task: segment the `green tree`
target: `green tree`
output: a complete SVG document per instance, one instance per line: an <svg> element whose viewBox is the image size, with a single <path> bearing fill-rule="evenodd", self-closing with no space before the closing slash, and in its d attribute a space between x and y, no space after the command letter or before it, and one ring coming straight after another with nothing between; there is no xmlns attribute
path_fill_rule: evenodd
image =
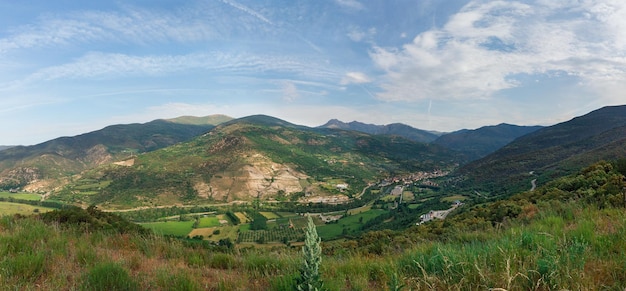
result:
<svg viewBox="0 0 626 291"><path fill-rule="evenodd" d="M308 215L308 222L305 237L305 244L303 247L303 251L304 261L300 271L301 276L298 280L297 289L301 291L305 290L309 291L318 290L322 290L323 283L320 277L319 269L321 262L321 252L320 239L317 233L315 225L311 217Z"/></svg>

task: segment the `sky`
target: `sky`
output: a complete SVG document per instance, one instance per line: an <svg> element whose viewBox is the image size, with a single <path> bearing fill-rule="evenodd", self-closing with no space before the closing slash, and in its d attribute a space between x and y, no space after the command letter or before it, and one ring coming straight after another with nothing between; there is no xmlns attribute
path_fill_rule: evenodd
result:
<svg viewBox="0 0 626 291"><path fill-rule="evenodd" d="M404 123L420 129L447 132L503 123L522 125L552 125L609 105L626 104L626 0L545 0L523 1L423 0L212 0L169 1L163 0L107 1L34 0L24 1L0 0L0 145L32 145L62 136L72 136L100 129L111 124L139 123L185 115L202 116L222 114L237 118L255 114L268 114L300 125L319 126L334 118L347 122L354 121L376 124Z"/></svg>

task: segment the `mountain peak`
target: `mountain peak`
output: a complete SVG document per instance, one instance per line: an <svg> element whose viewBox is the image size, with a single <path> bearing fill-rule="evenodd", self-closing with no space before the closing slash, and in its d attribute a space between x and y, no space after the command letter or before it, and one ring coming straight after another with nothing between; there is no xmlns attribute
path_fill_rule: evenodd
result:
<svg viewBox="0 0 626 291"><path fill-rule="evenodd" d="M182 116L170 119L165 119L165 121L171 122L179 124L196 125L216 125L232 120L233 118L225 115L219 114L210 115L201 117L191 116Z"/></svg>
<svg viewBox="0 0 626 291"><path fill-rule="evenodd" d="M376 135L394 135L403 137L413 141L429 143L436 139L438 136L430 132L412 127L408 125L400 123L395 123L387 125L382 125L368 124L357 121L352 121L348 123L343 122L337 119L331 119L325 124L317 128L339 129L356 131Z"/></svg>

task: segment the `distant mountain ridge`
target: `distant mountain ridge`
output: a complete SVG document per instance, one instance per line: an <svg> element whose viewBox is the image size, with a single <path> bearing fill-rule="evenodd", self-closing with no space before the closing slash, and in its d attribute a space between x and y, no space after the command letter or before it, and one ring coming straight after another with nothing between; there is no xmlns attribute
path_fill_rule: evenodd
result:
<svg viewBox="0 0 626 291"><path fill-rule="evenodd" d="M519 138L491 154L461 167L457 172L468 178L468 183L475 185L483 185L483 188L498 189L502 191L510 191L514 189L520 189L529 185L530 180L537 178L540 182L575 171L586 165L603 159L610 160L626 158L626 105L605 107L562 123L540 129Z"/></svg>
<svg viewBox="0 0 626 291"><path fill-rule="evenodd" d="M206 132L216 125L210 124L186 124L163 120L157 120L142 124L112 125L96 131L72 137L62 137L32 146L18 146L0 151L0 188L23 186L35 180L60 178L69 175L79 173L84 170L104 163L108 163L121 158L166 147L189 139Z"/></svg>
<svg viewBox="0 0 626 291"><path fill-rule="evenodd" d="M495 126L486 126L472 130L465 129L444 134L432 142L445 147L462 152L468 156L471 160L479 159L495 151L511 142L517 138L543 128L542 126L520 126L503 123Z"/></svg>
<svg viewBox="0 0 626 291"><path fill-rule="evenodd" d="M83 178L75 181L60 191L55 192L52 197L63 201L79 199L85 203L108 203L120 206L127 205L140 206L170 203L204 203L208 201L227 202L256 199L296 199L305 195L326 195L340 193L333 184L346 183L353 194L360 193L369 183L398 174L449 169L464 161L462 155L437 145L415 142L395 136L373 135L355 131L313 128L294 124L267 115L253 115L220 124L207 133L182 143L134 157L132 164L124 166L105 166L83 173Z"/></svg>
<svg viewBox="0 0 626 291"><path fill-rule="evenodd" d="M212 115L200 117L194 116L181 116L176 118L168 119L164 119L167 121L180 124L199 125L216 125L233 120L233 118L225 115L219 114Z"/></svg>
<svg viewBox="0 0 626 291"><path fill-rule="evenodd" d="M380 125L368 124L356 121L354 121L347 123L341 121L337 119L331 119L325 124L318 127L319 128L341 129L346 130L352 130L377 135L394 135L401 136L410 140L418 142L423 142L428 143L433 141L439 137L438 135L428 131L419 129L400 123L396 123L385 125Z"/></svg>
<svg viewBox="0 0 626 291"><path fill-rule="evenodd" d="M11 148L11 147L15 147L13 146L0 146L0 151Z"/></svg>

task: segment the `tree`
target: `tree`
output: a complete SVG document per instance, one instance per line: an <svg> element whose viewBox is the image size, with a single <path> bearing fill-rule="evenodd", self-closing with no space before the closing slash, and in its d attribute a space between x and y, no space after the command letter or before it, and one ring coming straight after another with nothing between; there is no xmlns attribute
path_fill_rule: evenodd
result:
<svg viewBox="0 0 626 291"><path fill-rule="evenodd" d="M320 239L317 233L316 228L311 216L308 216L308 222L305 237L305 244L303 247L303 253L304 261L300 271L301 276L298 280L297 289L301 291L305 290L309 291L318 290L322 290L323 283L320 278L319 269L321 262L321 252Z"/></svg>

